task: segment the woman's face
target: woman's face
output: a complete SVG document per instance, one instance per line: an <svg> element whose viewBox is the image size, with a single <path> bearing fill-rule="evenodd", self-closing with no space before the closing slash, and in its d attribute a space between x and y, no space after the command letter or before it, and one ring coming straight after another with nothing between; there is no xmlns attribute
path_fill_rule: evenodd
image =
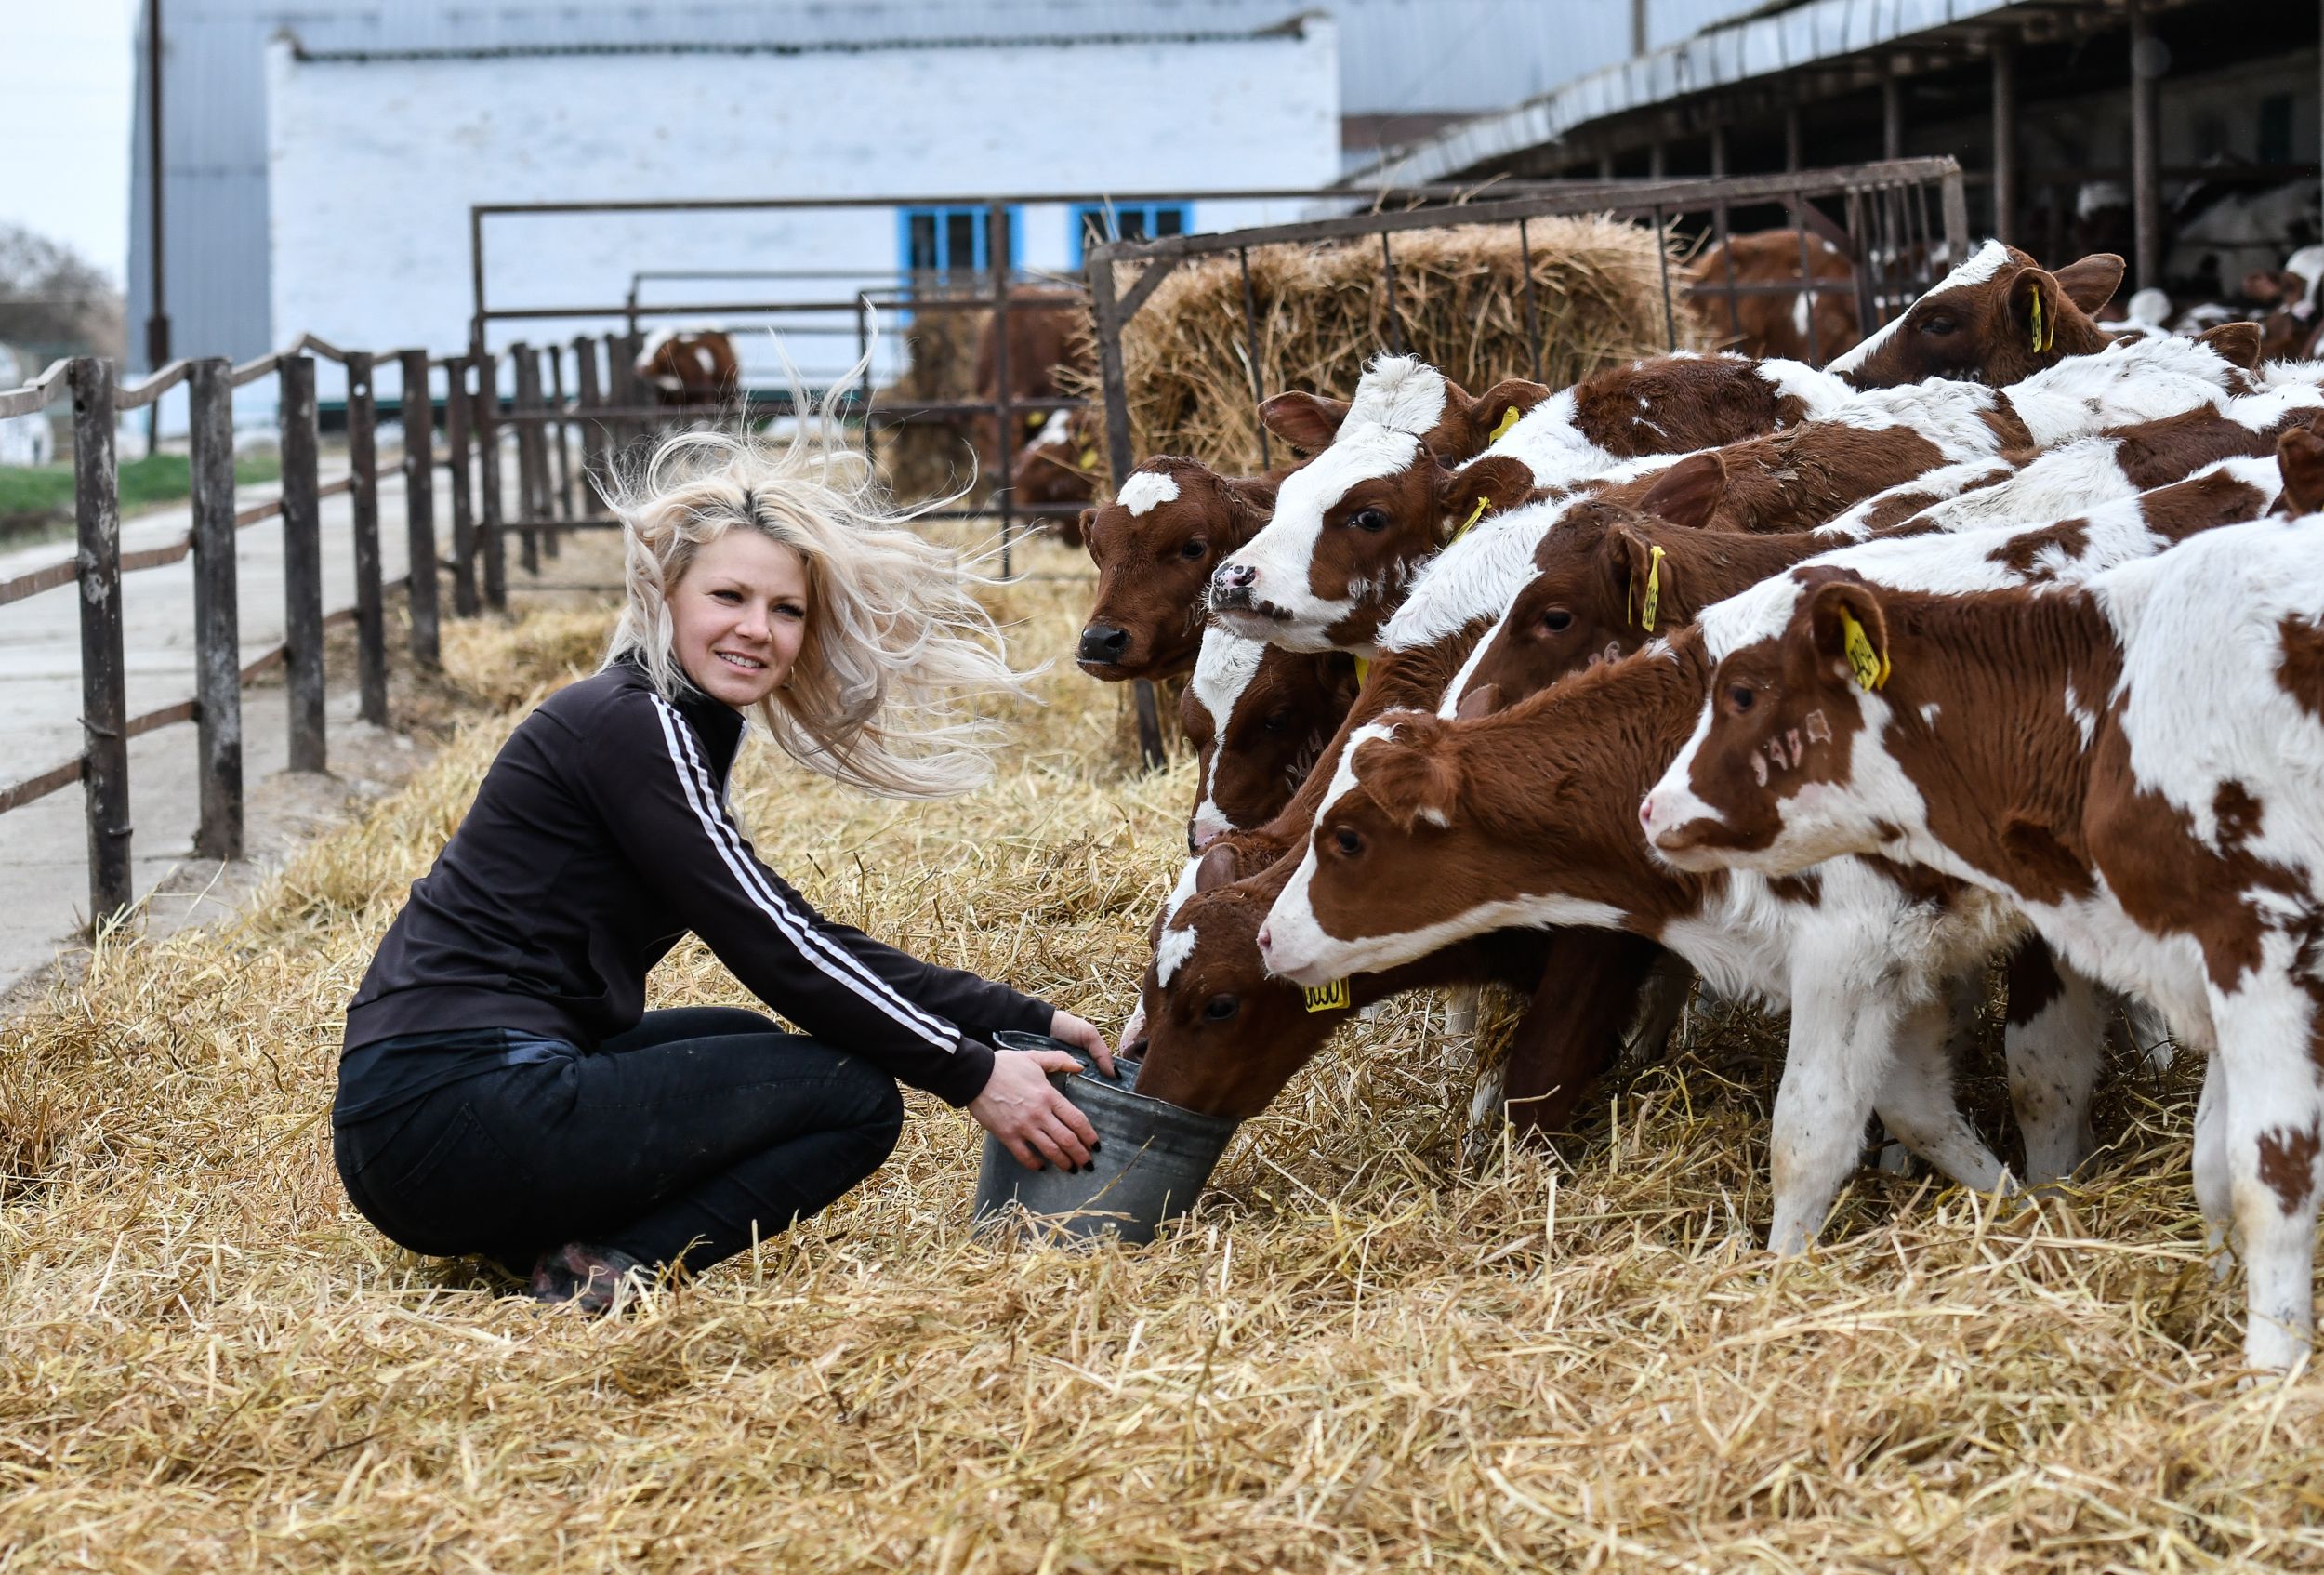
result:
<svg viewBox="0 0 2324 1575"><path fill-rule="evenodd" d="M690 680L702 691L739 710L764 699L787 678L804 638L809 609L807 566L799 551L753 529L733 527L697 552L667 599L674 628L675 656Z"/></svg>

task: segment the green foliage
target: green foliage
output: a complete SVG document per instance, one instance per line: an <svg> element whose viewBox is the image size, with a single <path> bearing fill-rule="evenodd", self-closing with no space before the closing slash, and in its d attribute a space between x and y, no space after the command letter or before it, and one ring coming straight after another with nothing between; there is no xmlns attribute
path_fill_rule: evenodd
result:
<svg viewBox="0 0 2324 1575"><path fill-rule="evenodd" d="M73 516L74 496L73 472L70 464L32 467L0 467L0 522L66 521ZM161 454L122 462L119 467L120 504L125 514L185 499L191 492L189 459L183 455ZM280 480L280 459L272 454L260 453L236 458L235 474L237 484L258 484Z"/></svg>

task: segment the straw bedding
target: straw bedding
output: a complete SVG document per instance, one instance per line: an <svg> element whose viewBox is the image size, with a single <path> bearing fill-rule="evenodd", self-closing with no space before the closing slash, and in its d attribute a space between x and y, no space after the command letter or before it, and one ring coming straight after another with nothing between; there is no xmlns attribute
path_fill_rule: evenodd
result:
<svg viewBox="0 0 2324 1575"><path fill-rule="evenodd" d="M1266 394L1296 389L1345 396L1371 356L1398 342L1474 393L1507 377L1531 377L1559 389L1614 363L1671 348L1663 306L1661 255L1652 228L1603 218L1550 218L1529 223L1523 253L1513 225L1424 230L1393 235L1396 338L1390 332L1390 303L1378 240L1315 246L1265 245L1248 252L1249 283L1258 325L1258 385ZM1189 455L1223 470L1256 471L1261 462L1242 269L1232 254L1183 265L1162 282L1124 332L1125 370L1135 453ZM1683 298L1673 317L1680 348L1699 348L1710 341ZM1541 353L1534 371L1523 263L1530 265ZM1683 284L1674 259L1670 271L1674 290Z"/></svg>
<svg viewBox="0 0 2324 1575"><path fill-rule="evenodd" d="M1750 1245L1765 1224L1763 1124L1780 1043L1759 1019L1697 1007L1684 1053L1629 1069L1563 1154L1502 1153L1475 1179L1455 1172L1460 1080L1420 1001L1358 1026L1236 1142L1197 1213L1155 1248L1068 1255L988 1247L967 1230L976 1133L923 1098L889 1168L824 1218L628 1317L592 1324L506 1298L478 1265L415 1261L351 1215L329 1166L326 1124L339 1012L404 890L451 829L522 703L467 726L410 788L299 857L236 930L106 948L83 988L34 1005L0 1032L0 1568L1178 1570L2202 1568L2324 1565L2324 1427L2316 1379L2242 1393L2234 1382L2240 1287L2209 1280L2186 1176L2192 1077L2119 1079L2101 1115L2109 1147L2081 1192L2027 1214L1922 1183L1859 1177L1813 1258L1778 1266ZM856 801L752 752L736 797L766 855L836 915L1118 1024L1179 840L1191 769L1129 778L1112 742L1114 698L1061 667L989 790L933 808ZM588 664L605 620L564 613L453 639L454 678L497 702ZM998 596L1027 656L1065 652L1087 587L1061 549L1037 548L1038 578ZM656 1004L743 999L693 944L656 975ZM1974 1091L1994 1131L2000 1093L1989 1075Z"/></svg>

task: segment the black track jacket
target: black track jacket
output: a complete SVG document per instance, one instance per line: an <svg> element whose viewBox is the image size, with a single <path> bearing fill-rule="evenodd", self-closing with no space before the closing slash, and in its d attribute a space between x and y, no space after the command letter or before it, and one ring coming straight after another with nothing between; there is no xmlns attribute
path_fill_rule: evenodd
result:
<svg viewBox="0 0 2324 1575"><path fill-rule="evenodd" d="M491 766L466 817L387 934L347 1013L347 1050L408 1033L482 1027L519 1028L588 1049L641 1020L645 974L687 931L699 934L747 989L806 1032L959 1106L983 1092L993 1053L978 1038L1002 1028L1047 1031L1051 1007L969 973L930 965L820 916L757 858L724 801L727 778L745 727L741 713L690 688L677 705L660 698L641 667L625 659L552 695L520 724Z"/></svg>

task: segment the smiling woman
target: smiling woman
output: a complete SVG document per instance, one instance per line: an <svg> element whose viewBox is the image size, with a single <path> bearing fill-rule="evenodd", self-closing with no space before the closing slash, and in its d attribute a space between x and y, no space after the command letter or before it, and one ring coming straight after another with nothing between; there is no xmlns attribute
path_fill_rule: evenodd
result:
<svg viewBox="0 0 2324 1575"><path fill-rule="evenodd" d="M700 1270L823 1209L880 1166L901 1127L900 1079L966 1108L1027 1165L1085 1166L1096 1135L1046 1074L1076 1069L1068 1052L994 1051L999 1030L1042 1031L1084 1047L1110 1070L1108 1048L1091 1025L1002 985L915 959L819 915L757 857L727 802L726 783L751 715L800 765L877 795L923 799L968 789L989 774L990 730L958 709L978 694L1020 687L992 621L971 594L977 577L890 510L827 410L782 445L708 431L674 436L608 498L625 523L627 601L603 669L548 699L511 735L460 826L389 932L350 1008L334 1117L336 1161L352 1201L390 1239L423 1254L486 1256L524 1276L536 1299L609 1308L629 1275ZM807 1032L791 1035L759 1013L720 1007L643 1011L645 975L688 931L699 934L745 986Z"/></svg>

